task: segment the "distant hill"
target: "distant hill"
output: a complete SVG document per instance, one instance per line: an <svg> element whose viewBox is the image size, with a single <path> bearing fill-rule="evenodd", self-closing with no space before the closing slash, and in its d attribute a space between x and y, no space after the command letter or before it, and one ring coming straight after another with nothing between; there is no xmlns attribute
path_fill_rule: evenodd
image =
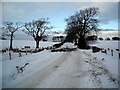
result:
<svg viewBox="0 0 120 90"><path fill-rule="evenodd" d="M116 31L118 30L110 29L101 29L101 31Z"/></svg>

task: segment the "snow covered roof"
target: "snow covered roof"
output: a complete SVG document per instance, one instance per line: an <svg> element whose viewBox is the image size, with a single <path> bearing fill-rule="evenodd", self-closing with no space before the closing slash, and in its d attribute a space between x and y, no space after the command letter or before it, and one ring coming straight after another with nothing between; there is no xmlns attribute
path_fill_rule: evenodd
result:
<svg viewBox="0 0 120 90"><path fill-rule="evenodd" d="M66 34L48 34L48 36L66 36Z"/></svg>

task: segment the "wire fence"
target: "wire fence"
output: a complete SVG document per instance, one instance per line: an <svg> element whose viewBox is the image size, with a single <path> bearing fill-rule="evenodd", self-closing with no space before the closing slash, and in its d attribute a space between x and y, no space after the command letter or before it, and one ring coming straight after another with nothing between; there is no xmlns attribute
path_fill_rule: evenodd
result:
<svg viewBox="0 0 120 90"><path fill-rule="evenodd" d="M98 52L105 53L106 54L114 57L120 59L120 49L117 48L115 49L106 48L108 49L104 48L94 47L96 46L92 47L92 51L93 53Z"/></svg>
<svg viewBox="0 0 120 90"><path fill-rule="evenodd" d="M54 48L54 47L51 46L47 47L34 48L30 48L30 46L26 46L23 48L16 48L18 47L11 49L13 50L11 50L7 48L0 50L0 52L2 55L2 59L5 60L9 60L7 59L11 60L16 58L26 56L24 55L29 55L35 53L40 52L44 50L50 50Z"/></svg>

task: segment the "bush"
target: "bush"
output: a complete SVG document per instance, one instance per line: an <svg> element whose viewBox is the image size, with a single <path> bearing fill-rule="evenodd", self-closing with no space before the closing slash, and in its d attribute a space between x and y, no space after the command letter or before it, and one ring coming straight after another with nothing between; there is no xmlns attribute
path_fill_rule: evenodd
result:
<svg viewBox="0 0 120 90"><path fill-rule="evenodd" d="M46 42L48 40L44 39L42 41Z"/></svg>
<svg viewBox="0 0 120 90"><path fill-rule="evenodd" d="M120 40L120 37L112 37L112 40Z"/></svg>
<svg viewBox="0 0 120 90"><path fill-rule="evenodd" d="M78 48L63 48L59 49L52 49L51 52L71 52L76 50Z"/></svg>
<svg viewBox="0 0 120 90"><path fill-rule="evenodd" d="M19 52L19 48L13 48L12 51L15 52Z"/></svg>
<svg viewBox="0 0 120 90"><path fill-rule="evenodd" d="M60 42L62 43L55 44L54 43L53 48L58 48L62 46L65 42Z"/></svg>
<svg viewBox="0 0 120 90"><path fill-rule="evenodd" d="M91 36L86 37L87 42L88 41L92 41L97 40L97 36L93 35Z"/></svg>
<svg viewBox="0 0 120 90"><path fill-rule="evenodd" d="M102 40L104 39L101 37L97 39Z"/></svg>
<svg viewBox="0 0 120 90"><path fill-rule="evenodd" d="M101 51L99 50L103 50L102 49L95 46L92 47L92 52L95 53Z"/></svg>
<svg viewBox="0 0 120 90"><path fill-rule="evenodd" d="M108 37L106 38L104 39L106 40L110 40L110 38Z"/></svg>

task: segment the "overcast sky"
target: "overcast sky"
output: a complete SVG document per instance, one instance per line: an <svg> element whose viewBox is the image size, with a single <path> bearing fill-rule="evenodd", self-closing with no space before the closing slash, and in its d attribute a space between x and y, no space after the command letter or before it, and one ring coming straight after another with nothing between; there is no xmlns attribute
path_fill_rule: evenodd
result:
<svg viewBox="0 0 120 90"><path fill-rule="evenodd" d="M116 2L84 2L3 2L2 5L2 12L3 18L2 16L3 21L15 21L15 22L19 21L26 22L39 19L39 18L44 17L44 18L49 17L50 21L52 26L55 26L54 30L63 30L65 29L66 21L65 23L64 19L69 17L69 16L73 14L77 11L81 9L92 7L98 7L100 10L100 12L98 16L100 21L100 28L105 29L113 29L117 30L118 26L118 3Z"/></svg>
<svg viewBox="0 0 120 90"><path fill-rule="evenodd" d="M98 16L100 21L99 26L99 28L104 29L111 29L118 30L118 3L116 2L2 2L2 21L6 21L23 22L28 22L34 20L36 20L42 17L44 18L49 17L49 21L52 23L49 25L56 27L52 30L60 31L64 31L66 27L65 17L66 18L67 18L72 15L77 11L81 9L83 9L91 7L98 7L100 10L100 12ZM7 0L5 1L10 1L8 0Z"/></svg>

